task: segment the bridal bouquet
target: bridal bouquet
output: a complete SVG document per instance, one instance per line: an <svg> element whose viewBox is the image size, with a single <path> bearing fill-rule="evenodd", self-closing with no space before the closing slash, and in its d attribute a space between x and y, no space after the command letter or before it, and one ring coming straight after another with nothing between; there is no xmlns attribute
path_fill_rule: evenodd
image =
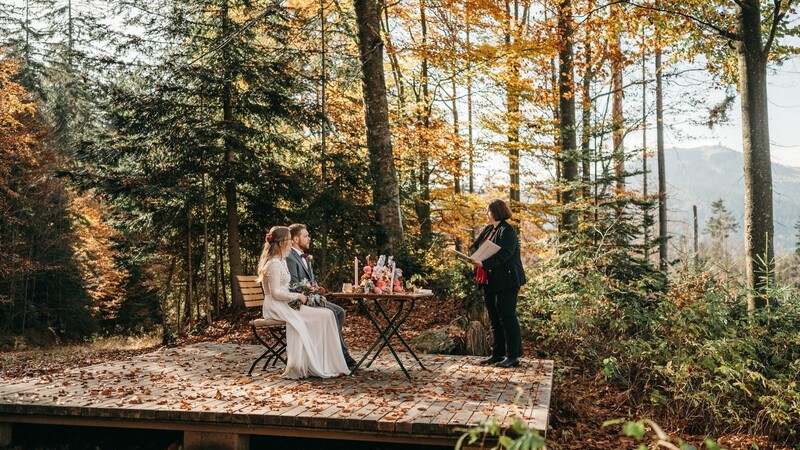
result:
<svg viewBox="0 0 800 450"><path fill-rule="evenodd" d="M290 284L288 289L292 292L304 294L307 298L306 305L312 307L323 307L327 305L327 301L324 295L325 289L314 282L314 283L308 281L304 279L304 280ZM302 303L298 300L293 300L289 302L289 306L296 310L299 310Z"/></svg>

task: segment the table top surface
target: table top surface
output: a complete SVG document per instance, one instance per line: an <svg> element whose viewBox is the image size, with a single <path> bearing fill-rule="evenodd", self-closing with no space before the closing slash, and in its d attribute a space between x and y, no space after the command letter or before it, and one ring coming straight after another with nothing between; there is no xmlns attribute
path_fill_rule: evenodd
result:
<svg viewBox="0 0 800 450"><path fill-rule="evenodd" d="M380 294L368 293L370 294L354 292L350 293L342 292L336 292L325 294L337 298L348 298L379 299L394 299L401 300L422 298L434 296L432 292L418 293L409 292L397 293L384 293Z"/></svg>

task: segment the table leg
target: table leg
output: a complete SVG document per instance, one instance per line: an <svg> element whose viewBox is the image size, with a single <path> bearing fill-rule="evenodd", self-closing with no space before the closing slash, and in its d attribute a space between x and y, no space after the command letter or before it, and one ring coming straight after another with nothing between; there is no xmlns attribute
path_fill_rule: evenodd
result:
<svg viewBox="0 0 800 450"><path fill-rule="evenodd" d="M397 310L394 315L390 318L383 307L380 304L378 300L375 301L377 311L383 316L387 324L385 329L379 331L382 335L387 336L391 339L391 336L396 333L396 329L393 325L403 312L405 306L405 302L401 301ZM381 344L367 366L370 367L380 353L386 346L386 342L381 342Z"/></svg>
<svg viewBox="0 0 800 450"><path fill-rule="evenodd" d="M375 358L377 356L384 346L389 348L391 352L409 381L411 381L411 378L402 361L391 343L391 339L394 334L396 334L396 330L393 326L393 321L399 317L403 309L405 301L401 301L401 303L397 313L389 320L388 315L380 303L380 299L374 299L374 302L378 310L388 322L385 330L381 330L378 326L377 321L373 319L373 322L379 330L379 333L383 342L380 349L376 353ZM387 329L389 332L388 336L386 333Z"/></svg>
<svg viewBox="0 0 800 450"><path fill-rule="evenodd" d="M379 337L376 341L365 354L354 369L351 372L351 374L355 372L378 344L383 341L381 347L376 356L383 347L388 347L391 352L398 363L401 369L409 381L411 381L411 377L402 362L390 341L392 334L388 336L385 334L387 330L391 332L397 330L393 330L393 325L385 311L380 304L378 299L373 299L376 308L386 319L390 321L385 329L382 328L374 316L371 309L367 308L368 316L370 321L379 333ZM396 320L402 310L402 304L400 308L393 318Z"/></svg>
<svg viewBox="0 0 800 450"><path fill-rule="evenodd" d="M405 305L405 302L402 302L401 306L397 313L392 318L390 322L392 329L390 332L389 336L397 336L403 345L420 366L423 370L430 371L422 363L408 343L405 340L399 332L401 327L409 317L415 305L415 299L410 299L408 307L406 310L404 315L400 318L399 322L396 320L402 309ZM381 308L380 312L388 322L389 320L388 316L383 308ZM384 345L382 345L375 357L376 358L378 353L381 351Z"/></svg>
<svg viewBox="0 0 800 450"><path fill-rule="evenodd" d="M380 326L374 318L374 314L371 308L367 306L365 299L359 297L358 302L360 306L367 314L368 318L379 333L379 337L377 338L350 372L352 376L362 365L379 343L382 343L383 337L385 330L382 330ZM383 346L382 344L381 348L376 355L382 350ZM366 366L370 365L375 358Z"/></svg>

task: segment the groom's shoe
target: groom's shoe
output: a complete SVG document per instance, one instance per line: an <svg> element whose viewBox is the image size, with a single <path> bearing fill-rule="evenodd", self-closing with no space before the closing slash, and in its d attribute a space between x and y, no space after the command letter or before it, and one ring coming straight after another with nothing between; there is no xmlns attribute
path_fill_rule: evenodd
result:
<svg viewBox="0 0 800 450"><path fill-rule="evenodd" d="M345 360L348 368L351 369L356 366L357 362L355 359L354 359L348 354L349 355L345 355Z"/></svg>
<svg viewBox="0 0 800 450"><path fill-rule="evenodd" d="M520 363L518 358L505 358L504 360L495 364L496 367L505 368L517 367L521 364Z"/></svg>
<svg viewBox="0 0 800 450"><path fill-rule="evenodd" d="M482 360L478 363L481 365L493 365L505 359L501 356L494 356L494 355L489 358L484 360Z"/></svg>

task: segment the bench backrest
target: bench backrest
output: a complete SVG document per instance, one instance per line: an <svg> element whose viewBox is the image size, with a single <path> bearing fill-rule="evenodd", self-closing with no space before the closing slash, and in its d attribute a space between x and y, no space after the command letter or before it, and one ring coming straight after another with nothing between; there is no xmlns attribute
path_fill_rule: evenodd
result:
<svg viewBox="0 0 800 450"><path fill-rule="evenodd" d="M264 292L261 283L256 281L258 276L246 275L238 275L236 276L246 307L260 307L263 305L264 297Z"/></svg>

